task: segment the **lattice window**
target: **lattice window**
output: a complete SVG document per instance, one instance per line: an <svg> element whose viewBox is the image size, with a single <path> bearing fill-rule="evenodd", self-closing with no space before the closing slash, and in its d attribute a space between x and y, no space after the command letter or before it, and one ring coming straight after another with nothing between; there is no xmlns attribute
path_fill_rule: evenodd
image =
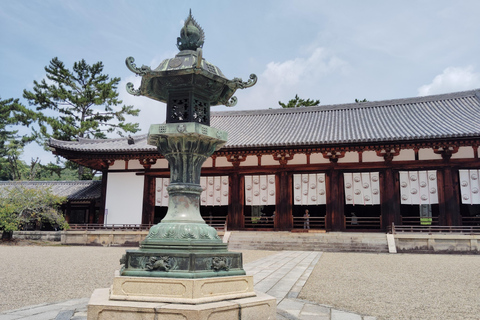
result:
<svg viewBox="0 0 480 320"><path fill-rule="evenodd" d="M178 121L188 121L189 116L188 111L189 98L184 98L182 99L172 99L172 104L171 108L172 110L171 114L171 118Z"/></svg>
<svg viewBox="0 0 480 320"><path fill-rule="evenodd" d="M194 101L193 120L196 122L202 123L206 123L208 121L207 106L208 106L206 102L196 99L194 99Z"/></svg>

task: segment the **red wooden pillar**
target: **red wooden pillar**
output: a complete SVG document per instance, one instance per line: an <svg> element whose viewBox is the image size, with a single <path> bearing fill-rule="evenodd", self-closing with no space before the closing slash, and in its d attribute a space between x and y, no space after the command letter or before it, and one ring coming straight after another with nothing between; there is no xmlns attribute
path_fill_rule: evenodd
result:
<svg viewBox="0 0 480 320"><path fill-rule="evenodd" d="M244 204L245 200L244 198L245 194L244 187L244 176L240 176L237 172L235 172L229 175L229 197L228 214L227 229L232 230L236 230L244 228Z"/></svg>
<svg viewBox="0 0 480 320"><path fill-rule="evenodd" d="M400 207L399 192L400 194L399 185L399 180L391 168L387 168L384 172L380 172L380 189L381 203L382 225L384 231L393 223L400 224Z"/></svg>
<svg viewBox="0 0 480 320"><path fill-rule="evenodd" d="M460 207L458 189L458 171L450 167L444 167L442 171L443 173L443 203L444 204L440 203L440 208L443 204L445 215L445 224L449 226L458 226L462 224L460 212Z"/></svg>
<svg viewBox="0 0 480 320"><path fill-rule="evenodd" d="M292 212L293 204L292 185L293 181L292 182L293 176L287 172L283 171L276 174L276 211L274 224L275 230L291 230L293 227L293 216Z"/></svg>
<svg viewBox="0 0 480 320"><path fill-rule="evenodd" d="M90 224L96 223L95 222L95 210L96 212L95 204L95 200L91 200L90 203L88 210L88 218L86 222Z"/></svg>
<svg viewBox="0 0 480 320"><path fill-rule="evenodd" d="M327 192L326 209L326 226L327 230L339 231L344 229L344 196L343 187L344 183L343 174L337 170L331 169L326 175L326 189L331 192Z"/></svg>
<svg viewBox="0 0 480 320"><path fill-rule="evenodd" d="M106 201L107 185L108 169L104 169L106 170L102 170L102 183L101 190L100 209L98 221L99 224L104 224L105 213Z"/></svg>
<svg viewBox="0 0 480 320"><path fill-rule="evenodd" d="M153 224L154 219L155 207L155 178L149 175L144 175L144 186L142 216L142 224Z"/></svg>

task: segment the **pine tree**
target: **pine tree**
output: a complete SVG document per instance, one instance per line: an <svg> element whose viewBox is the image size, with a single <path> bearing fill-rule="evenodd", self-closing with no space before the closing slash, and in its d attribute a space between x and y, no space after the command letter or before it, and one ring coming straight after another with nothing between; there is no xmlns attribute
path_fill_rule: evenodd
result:
<svg viewBox="0 0 480 320"><path fill-rule="evenodd" d="M20 136L14 128L17 125L28 126L34 122L37 118L38 114L19 103L18 99L12 99L2 100L0 97L0 180L18 180L22 179L23 173L27 167L19 158L25 145L35 140L36 136L35 131L30 135L26 135Z"/></svg>
<svg viewBox="0 0 480 320"><path fill-rule="evenodd" d="M122 105L123 101L118 99L117 87L120 81L118 77L112 78L102 73L104 67L102 61L89 66L83 59L74 63L72 72L56 56L45 69L47 78L39 82L35 81L33 91L24 90L23 97L28 100L30 105L36 106L36 110L44 112L50 110L54 112L48 112L39 117L38 122L40 129L40 133L43 138L53 138L66 141L72 141L81 138L106 138L107 133L115 132L121 136L125 133L134 133L139 131L138 123L126 123L125 115L137 116L140 112L132 106ZM79 179L90 178L83 176L83 168L79 167Z"/></svg>
<svg viewBox="0 0 480 320"><path fill-rule="evenodd" d="M302 107L317 106L320 104L320 100L313 100L309 99L305 100L304 99L300 99L297 94L296 94L294 99L288 100L290 101L286 104L279 101L279 105L283 108L293 108Z"/></svg>

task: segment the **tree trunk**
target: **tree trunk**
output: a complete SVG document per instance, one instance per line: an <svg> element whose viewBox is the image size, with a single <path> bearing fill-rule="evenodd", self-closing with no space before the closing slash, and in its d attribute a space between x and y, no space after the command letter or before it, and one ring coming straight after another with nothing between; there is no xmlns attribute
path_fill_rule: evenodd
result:
<svg viewBox="0 0 480 320"><path fill-rule="evenodd" d="M2 241L11 241L13 238L13 231L3 231L2 236Z"/></svg>

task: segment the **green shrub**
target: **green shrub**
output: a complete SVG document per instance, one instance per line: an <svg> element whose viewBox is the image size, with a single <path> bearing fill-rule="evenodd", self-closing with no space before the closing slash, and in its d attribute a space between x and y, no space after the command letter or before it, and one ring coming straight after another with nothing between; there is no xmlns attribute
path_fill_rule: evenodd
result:
<svg viewBox="0 0 480 320"><path fill-rule="evenodd" d="M44 222L48 222L52 225L58 225L60 229L67 229L68 225L59 209L60 205L66 201L66 197L60 197L53 194L49 188L39 188L31 189L18 185L4 192L0 197L0 229L7 232L19 230L20 226L32 223L39 225Z"/></svg>

